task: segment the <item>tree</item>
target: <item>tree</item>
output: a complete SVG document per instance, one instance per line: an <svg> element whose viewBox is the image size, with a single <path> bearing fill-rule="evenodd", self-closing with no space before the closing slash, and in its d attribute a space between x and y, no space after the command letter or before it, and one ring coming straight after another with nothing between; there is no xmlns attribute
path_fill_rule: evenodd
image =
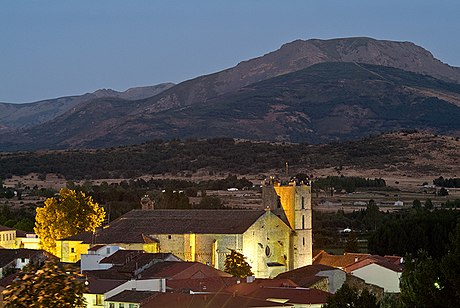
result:
<svg viewBox="0 0 460 308"><path fill-rule="evenodd" d="M25 267L21 273L3 292L3 302L6 308L37 307L53 307L57 308L72 307L86 307L83 295L85 289L83 276L74 271L69 266L62 266L52 261L47 261L41 268L30 266Z"/></svg>
<svg viewBox="0 0 460 308"><path fill-rule="evenodd" d="M371 293L365 289L359 293L359 291L345 284L343 284L341 288L332 296L328 297L326 305L323 306L323 308L376 308L380 307L376 297Z"/></svg>
<svg viewBox="0 0 460 308"><path fill-rule="evenodd" d="M345 244L344 251L349 253L352 252L356 253L359 252L359 246L357 237L356 233L352 231L348 235L347 240Z"/></svg>
<svg viewBox="0 0 460 308"><path fill-rule="evenodd" d="M449 194L446 188L442 187L441 188L438 192L437 195L440 196L445 196L449 195Z"/></svg>
<svg viewBox="0 0 460 308"><path fill-rule="evenodd" d="M234 276L242 278L253 275L253 274L251 270L251 266L245 261L246 257L242 254L232 249L230 249L230 254L227 254L226 258L224 263L225 269L224 271Z"/></svg>
<svg viewBox="0 0 460 308"><path fill-rule="evenodd" d="M449 297L449 289L444 287L447 285L440 269L439 262L430 257L426 252L421 250L414 258L410 255L406 256L405 267L400 280L401 298L404 307L452 307L447 304L447 300Z"/></svg>
<svg viewBox="0 0 460 308"><path fill-rule="evenodd" d="M72 236L84 232L94 232L96 228L102 225L105 215L104 209L94 202L90 196L86 196L84 192L61 188L58 198L47 198L44 204L44 207L36 209L36 220L34 232L39 235L41 248L51 253L56 254L56 240L62 238Z"/></svg>

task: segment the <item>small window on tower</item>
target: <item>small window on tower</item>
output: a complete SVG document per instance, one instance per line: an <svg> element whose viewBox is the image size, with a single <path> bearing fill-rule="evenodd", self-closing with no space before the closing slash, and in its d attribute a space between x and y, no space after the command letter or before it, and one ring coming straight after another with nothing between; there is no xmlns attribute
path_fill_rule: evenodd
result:
<svg viewBox="0 0 460 308"><path fill-rule="evenodd" d="M302 229L305 229L305 218L303 214L302 217Z"/></svg>
<svg viewBox="0 0 460 308"><path fill-rule="evenodd" d="M303 236L302 240L303 238L303 246L305 246L305 238Z"/></svg>
<svg viewBox="0 0 460 308"><path fill-rule="evenodd" d="M304 209L305 207L305 200L303 196L302 195L301 202L301 208Z"/></svg>

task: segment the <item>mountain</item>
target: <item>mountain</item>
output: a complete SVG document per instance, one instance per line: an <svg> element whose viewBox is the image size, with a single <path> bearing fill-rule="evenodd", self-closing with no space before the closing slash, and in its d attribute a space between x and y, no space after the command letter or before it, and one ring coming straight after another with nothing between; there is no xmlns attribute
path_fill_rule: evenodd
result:
<svg viewBox="0 0 460 308"><path fill-rule="evenodd" d="M165 83L153 86L139 87L131 88L123 92L119 92L109 89L101 89L94 92L78 96L70 96L22 104L0 103L0 130L23 129L35 126L46 122L53 119L80 104L88 102L96 99L112 97L127 100L136 100L154 96L175 85L171 83Z"/></svg>
<svg viewBox="0 0 460 308"><path fill-rule="evenodd" d="M435 58L426 50L412 43L377 40L369 38L343 38L345 39L295 41L284 45L278 50L257 58L242 62L230 69L183 82L153 96L127 102L126 98L113 95L104 96L108 90L100 92L103 97L81 103L38 125L15 132L0 135L0 149L5 150L94 147L125 145L158 138L204 138L225 136L267 140L277 140L299 142L320 142L353 138L389 130L408 129L422 129L437 132L457 134L458 128L452 118L458 115L460 69L443 63Z"/></svg>
<svg viewBox="0 0 460 308"><path fill-rule="evenodd" d="M315 65L303 70L269 79L211 99L204 103L171 109L160 113L150 114L146 113L139 117L131 118L99 140L92 140L90 145L95 146L108 140L124 141L121 139L131 137L133 142L139 142L150 139L230 137L247 139L313 143L360 138L373 134L397 130L423 130L441 134L460 135L460 84L446 82L432 77L383 66L345 62L330 62Z"/></svg>
<svg viewBox="0 0 460 308"><path fill-rule="evenodd" d="M450 66L441 62L425 49L410 42L398 42L361 37L324 40L315 39L305 40L297 40L283 45L280 49L257 58L242 62L232 68L223 71L193 79L179 84L175 87L164 92L159 95L148 100L144 112L153 113L176 107L189 105L206 101L211 98L263 80L304 69L315 64L327 62L357 62L361 63L388 66L402 69L407 71L429 75L447 81L460 83L460 68Z"/></svg>

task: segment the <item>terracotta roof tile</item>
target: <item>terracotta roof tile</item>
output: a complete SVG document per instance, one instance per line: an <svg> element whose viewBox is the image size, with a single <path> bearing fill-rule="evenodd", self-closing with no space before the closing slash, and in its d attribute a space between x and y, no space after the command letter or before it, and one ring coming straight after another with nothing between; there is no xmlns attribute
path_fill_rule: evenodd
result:
<svg viewBox="0 0 460 308"><path fill-rule="evenodd" d="M398 265L391 262L387 259L384 257L376 255L372 255L364 259L358 261L344 268L345 272L351 273L356 270L362 268L371 264L376 264L396 272L400 272L404 271L402 265Z"/></svg>
<svg viewBox="0 0 460 308"><path fill-rule="evenodd" d="M129 280L123 280L105 279L101 279L94 277L90 276L88 277L87 278L87 292L85 293L96 294L103 294L115 288Z"/></svg>
<svg viewBox="0 0 460 308"><path fill-rule="evenodd" d="M153 297L157 296L160 292L148 291L143 291L125 290L107 299L106 300L106 301L134 303L142 303L146 302Z"/></svg>
<svg viewBox="0 0 460 308"><path fill-rule="evenodd" d="M370 256L369 254L350 253L346 253L343 255L333 255L328 253L322 250L318 255L316 255L313 261L313 264L320 264L342 269L349 265L350 265L358 261L366 258Z"/></svg>
<svg viewBox="0 0 460 308"><path fill-rule="evenodd" d="M315 283L326 278L317 276L315 275L322 271L333 270L339 270L339 269L329 266L321 264L314 264L295 269L290 271L279 274L276 279L282 278L289 279L293 281L300 286L305 287L309 287Z"/></svg>
<svg viewBox="0 0 460 308"><path fill-rule="evenodd" d="M208 308L212 307L227 308L263 307L292 307L292 304L286 304L270 302L264 300L241 296L223 293L199 294L194 294L194 295L182 293L163 293L157 295L141 307L146 308L181 308L185 307L190 308Z"/></svg>
<svg viewBox="0 0 460 308"><path fill-rule="evenodd" d="M289 279L264 279L258 278L249 283L245 282L241 282L237 284L230 286L224 290L225 292L238 294L241 295L248 295L263 287L290 287L294 288L298 286L297 284Z"/></svg>
<svg viewBox="0 0 460 308"><path fill-rule="evenodd" d="M268 288L260 288L254 292L249 295L252 297L262 299L286 299L288 304L322 304L326 303L327 299L331 294L327 292L315 289L299 288L274 288L270 287Z"/></svg>

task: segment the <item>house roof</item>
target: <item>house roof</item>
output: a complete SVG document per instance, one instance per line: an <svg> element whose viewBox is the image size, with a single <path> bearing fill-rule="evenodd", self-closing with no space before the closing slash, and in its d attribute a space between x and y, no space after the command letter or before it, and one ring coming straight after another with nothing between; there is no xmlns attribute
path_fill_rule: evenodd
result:
<svg viewBox="0 0 460 308"><path fill-rule="evenodd" d="M282 299L287 300L286 303L291 304L325 304L327 301L327 297L331 295L330 293L323 291L315 289L301 288L295 288L266 287L258 289L254 292L249 295L254 298L264 299L271 300Z"/></svg>
<svg viewBox="0 0 460 308"><path fill-rule="evenodd" d="M366 258L370 256L370 254L352 253L346 253L342 255L334 255L330 254L323 250L315 256L313 260L313 264L320 264L342 269L349 265L350 265L358 261Z"/></svg>
<svg viewBox="0 0 460 308"><path fill-rule="evenodd" d="M0 232L3 231L8 231L15 230L15 229L1 225L0 226Z"/></svg>
<svg viewBox="0 0 460 308"><path fill-rule="evenodd" d="M88 251L98 251L99 249L104 247L105 246L107 245L100 244L98 245L96 245L88 249Z"/></svg>
<svg viewBox="0 0 460 308"><path fill-rule="evenodd" d="M80 240L86 243L98 243L102 244L123 243L143 243L155 240L149 235L162 234L185 234L189 233L206 234L242 234L260 217L267 212L264 210L233 210L133 210L120 217L114 221L107 227L101 230L97 230L94 236L83 234L66 238L66 240Z"/></svg>
<svg viewBox="0 0 460 308"><path fill-rule="evenodd" d="M249 283L245 282L241 282L237 284L232 285L226 288L224 291L229 293L243 295L248 295L263 287L297 287L298 285L292 281L288 279L266 279L258 278Z"/></svg>
<svg viewBox="0 0 460 308"><path fill-rule="evenodd" d="M344 268L345 272L351 273L356 270L367 266L371 264L376 264L383 267L393 271L396 272L402 272L404 268L400 265L393 263L386 258L381 256L376 255L372 255L364 259L358 261Z"/></svg>
<svg viewBox="0 0 460 308"><path fill-rule="evenodd" d="M27 249L23 248L18 248L20 249L0 249L0 268L5 266L10 263L19 258L28 258L26 259L36 258L40 256L46 257L47 258L51 258L50 254L42 250Z"/></svg>
<svg viewBox="0 0 460 308"><path fill-rule="evenodd" d="M126 282L127 280L104 279L101 279L94 277L88 276L90 277L86 277L87 284L87 292L84 293L97 294L103 294L113 289Z"/></svg>
<svg viewBox="0 0 460 308"><path fill-rule="evenodd" d="M222 290L229 286L236 284L239 278L235 277L223 277L218 276L214 277L210 277L186 279L168 279L166 283L169 290L173 290L175 292L191 292L189 291L198 292L217 292Z"/></svg>
<svg viewBox="0 0 460 308"><path fill-rule="evenodd" d="M161 293L151 299L146 303L141 306L144 308L181 308L185 307L190 308L208 308L212 307L227 308L263 307L292 307L292 304L286 304L271 302L264 300L242 296L225 293L195 294L177 293Z"/></svg>
<svg viewBox="0 0 460 308"><path fill-rule="evenodd" d="M104 263L116 265L121 265L125 264L131 260L138 255L144 253L144 251L142 250L117 250L117 251L109 256L102 259L99 263Z"/></svg>
<svg viewBox="0 0 460 308"><path fill-rule="evenodd" d="M275 278L278 279L283 278L291 280L300 286L305 287L309 287L315 283L326 278L321 276L316 276L319 272L331 270L341 270L327 265L319 264L312 264L314 265L309 265L302 267L286 272L280 274Z"/></svg>
<svg viewBox="0 0 460 308"><path fill-rule="evenodd" d="M159 262L154 264L142 272L141 274L143 278L157 278L180 279L191 279L195 278L216 277L231 277L231 275L222 271L216 269L210 266L197 262L176 262L167 261L163 262Z"/></svg>
<svg viewBox="0 0 460 308"><path fill-rule="evenodd" d="M125 290L105 300L108 301L117 302L138 303L142 303L159 294L159 292L151 291L139 291L129 290Z"/></svg>

